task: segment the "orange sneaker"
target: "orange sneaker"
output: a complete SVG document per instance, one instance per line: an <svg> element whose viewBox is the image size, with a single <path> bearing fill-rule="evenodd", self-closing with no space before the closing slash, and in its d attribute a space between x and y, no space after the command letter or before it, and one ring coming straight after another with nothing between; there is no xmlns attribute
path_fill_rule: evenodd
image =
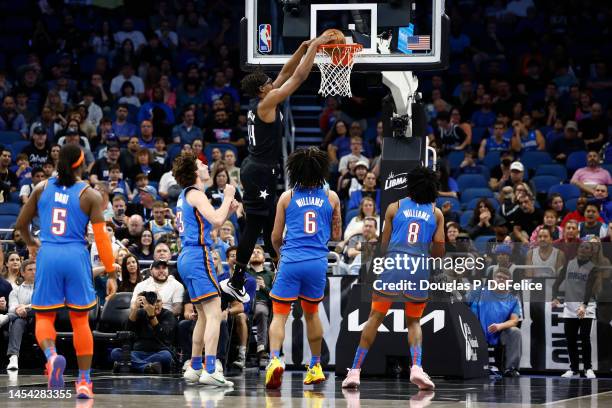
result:
<svg viewBox="0 0 612 408"><path fill-rule="evenodd" d="M84 378L77 382L76 385L76 394L77 399L91 399L94 397L93 390L93 386L92 382L87 382Z"/></svg>

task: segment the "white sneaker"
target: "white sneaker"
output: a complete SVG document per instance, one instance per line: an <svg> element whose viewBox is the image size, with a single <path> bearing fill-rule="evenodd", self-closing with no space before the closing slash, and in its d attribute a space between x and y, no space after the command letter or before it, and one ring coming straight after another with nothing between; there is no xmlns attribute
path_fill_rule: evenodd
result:
<svg viewBox="0 0 612 408"><path fill-rule="evenodd" d="M594 379L597 377L592 369L587 369L585 373L587 379Z"/></svg>
<svg viewBox="0 0 612 408"><path fill-rule="evenodd" d="M203 372L203 369L196 370L191 367L191 365L189 365L185 370L183 374L183 377L187 382L192 383L197 383L199 379Z"/></svg>
<svg viewBox="0 0 612 408"><path fill-rule="evenodd" d="M207 371L203 371L199 378L199 383L205 385L210 385L220 387L233 387L233 382L225 379L222 373L216 372L216 371L211 374L210 375Z"/></svg>
<svg viewBox="0 0 612 408"><path fill-rule="evenodd" d="M191 364L191 361L190 360L186 360L183 365L182 368L182 372L184 373Z"/></svg>
<svg viewBox="0 0 612 408"><path fill-rule="evenodd" d="M16 355L11 355L9 358L9 363L6 368L8 370L18 370L18 356Z"/></svg>
<svg viewBox="0 0 612 408"><path fill-rule="evenodd" d="M222 363L219 359L216 359L215 364L215 372L220 373L222 376L224 373L224 371Z"/></svg>
<svg viewBox="0 0 612 408"><path fill-rule="evenodd" d="M0 328L9 322L9 318L8 314L0 314Z"/></svg>
<svg viewBox="0 0 612 408"><path fill-rule="evenodd" d="M575 372L570 369L571 370L567 370L564 374L561 375L562 378L579 378L579 373Z"/></svg>

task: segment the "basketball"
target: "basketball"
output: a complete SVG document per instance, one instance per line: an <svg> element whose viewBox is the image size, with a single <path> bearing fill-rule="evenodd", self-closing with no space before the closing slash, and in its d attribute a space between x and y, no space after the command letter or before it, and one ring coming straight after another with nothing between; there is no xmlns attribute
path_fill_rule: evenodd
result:
<svg viewBox="0 0 612 408"><path fill-rule="evenodd" d="M328 35L332 37L332 39L326 44L345 44L346 42L344 35L341 30L335 29L327 29L321 34L324 35Z"/></svg>

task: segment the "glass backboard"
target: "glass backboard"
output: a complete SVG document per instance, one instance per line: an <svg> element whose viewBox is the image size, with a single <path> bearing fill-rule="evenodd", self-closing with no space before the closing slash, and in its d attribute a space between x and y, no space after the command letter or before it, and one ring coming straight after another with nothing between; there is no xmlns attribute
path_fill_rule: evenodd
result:
<svg viewBox="0 0 612 408"><path fill-rule="evenodd" d="M377 2L361 0L246 0L245 16L241 24L241 55L243 68L250 71L259 67L265 70L279 70L302 42L315 37L328 28L335 28L343 31L347 43L361 43L364 49L356 63L354 70L368 72L443 69L447 66L449 25L449 19L444 13L444 0L385 0Z"/></svg>

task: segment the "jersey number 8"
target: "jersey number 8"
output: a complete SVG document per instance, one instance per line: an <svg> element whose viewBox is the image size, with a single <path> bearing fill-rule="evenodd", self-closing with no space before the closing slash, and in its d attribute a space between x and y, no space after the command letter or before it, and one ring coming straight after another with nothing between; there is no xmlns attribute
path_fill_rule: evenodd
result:
<svg viewBox="0 0 612 408"><path fill-rule="evenodd" d="M315 211L308 211L304 213L304 232L307 234L315 234L317 231L316 215L317 215Z"/></svg>
<svg viewBox="0 0 612 408"><path fill-rule="evenodd" d="M413 222L408 225L408 233L407 240L409 244L413 244L418 242L418 235L420 231L420 226L417 222Z"/></svg>

